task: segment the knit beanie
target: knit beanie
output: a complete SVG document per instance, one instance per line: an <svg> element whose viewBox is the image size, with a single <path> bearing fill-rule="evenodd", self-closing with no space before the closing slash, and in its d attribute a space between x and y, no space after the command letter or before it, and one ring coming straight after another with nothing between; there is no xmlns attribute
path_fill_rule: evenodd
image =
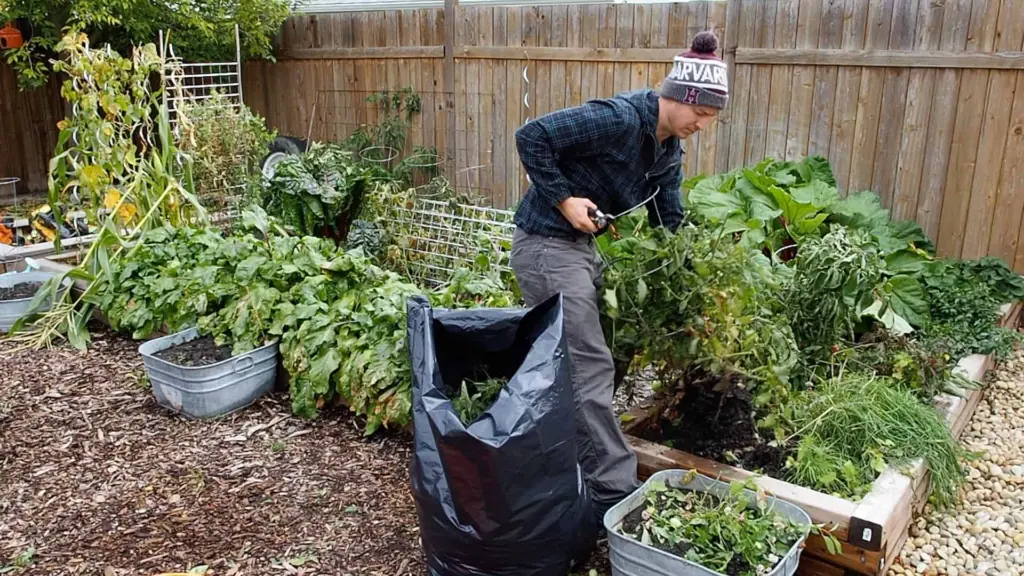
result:
<svg viewBox="0 0 1024 576"><path fill-rule="evenodd" d="M724 109L728 100L728 74L727 65L715 53L718 47L718 40L713 32L705 31L697 34L693 40L690 50L675 56L673 69L663 82L660 93L664 97L672 99L686 104Z"/></svg>

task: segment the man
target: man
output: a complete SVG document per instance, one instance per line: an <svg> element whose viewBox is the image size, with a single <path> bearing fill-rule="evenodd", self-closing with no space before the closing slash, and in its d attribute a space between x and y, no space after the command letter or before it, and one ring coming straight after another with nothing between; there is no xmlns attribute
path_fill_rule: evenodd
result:
<svg viewBox="0 0 1024 576"><path fill-rule="evenodd" d="M681 191L681 141L707 126L728 102L727 67L715 54L719 42L711 31L696 35L690 50L674 58L674 66L658 93L648 88L550 113L522 126L516 133L518 152L532 184L516 212L511 263L527 305L533 306L560 292L563 297L565 327L575 399L578 453L600 520L605 511L637 488L636 457L627 445L612 408L614 365L600 325L598 291L603 273L591 239L599 230L592 217L594 208L612 216L639 204L658 191L646 206L651 224L676 229L683 219Z"/></svg>

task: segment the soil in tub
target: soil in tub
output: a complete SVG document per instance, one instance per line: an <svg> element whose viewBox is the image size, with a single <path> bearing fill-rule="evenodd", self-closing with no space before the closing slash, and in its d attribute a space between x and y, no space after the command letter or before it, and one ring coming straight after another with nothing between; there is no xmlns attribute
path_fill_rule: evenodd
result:
<svg viewBox="0 0 1024 576"><path fill-rule="evenodd" d="M171 347L156 353L156 357L173 364L181 366L196 367L210 365L232 358L232 350L230 346L224 345L217 345L213 337L209 336L204 336Z"/></svg>
<svg viewBox="0 0 1024 576"><path fill-rule="evenodd" d="M23 282L10 287L0 287L0 301L7 301L16 300L34 297L39 288L42 286L42 282Z"/></svg>

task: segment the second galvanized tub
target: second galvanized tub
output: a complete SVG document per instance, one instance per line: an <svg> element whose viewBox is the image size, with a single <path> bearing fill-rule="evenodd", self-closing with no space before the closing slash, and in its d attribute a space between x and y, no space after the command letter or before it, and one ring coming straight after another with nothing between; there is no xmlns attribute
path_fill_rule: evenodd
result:
<svg viewBox="0 0 1024 576"><path fill-rule="evenodd" d="M158 352L199 337L198 330L192 328L187 330L145 342L139 348L157 403L171 410L193 418L202 419L226 415L249 405L273 388L277 372L278 341L211 365L193 367L176 365L155 356Z"/></svg>
<svg viewBox="0 0 1024 576"><path fill-rule="evenodd" d="M687 483L685 478L692 473L688 470L664 470L654 474L634 493L607 511L604 517L604 526L608 535L612 576L726 576L680 557L641 543L618 532L618 528L630 512L642 505L652 482L661 482L672 488L680 488L709 493L721 497L729 496L730 484L697 474ZM791 576L796 572L806 535L806 531L802 538L794 544L787 554L766 576ZM811 520L807 513L793 504L769 496L769 505L774 511L798 524L810 526ZM754 496L753 492L746 490L748 496Z"/></svg>
<svg viewBox="0 0 1024 576"><path fill-rule="evenodd" d="M34 296L13 300L0 301L0 333L9 331L16 321L27 312ZM54 273L34 271L30 272L23 272L0 274L0 287L9 288L18 284L34 282L45 282L54 277ZM61 288L66 290L71 283L70 279L65 278ZM50 305L46 305L42 311L48 310Z"/></svg>

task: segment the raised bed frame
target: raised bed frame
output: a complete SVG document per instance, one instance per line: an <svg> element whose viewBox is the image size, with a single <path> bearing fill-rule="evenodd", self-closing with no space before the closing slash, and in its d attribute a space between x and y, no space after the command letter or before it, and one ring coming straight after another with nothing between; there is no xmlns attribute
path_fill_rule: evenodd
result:
<svg viewBox="0 0 1024 576"><path fill-rule="evenodd" d="M914 513L922 509L930 492L929 473L923 461L918 461L904 474L890 466L874 481L870 492L858 502L840 498L673 449L638 437L671 402L663 397L650 405L634 407L630 412L631 418L623 427L630 445L636 451L639 477L643 479L658 471L669 469L693 469L705 475L727 481L753 479L769 493L804 509L815 523L824 523L834 527L834 535L842 542L843 554L829 554L821 537L810 536L797 575L843 576L849 574L884 575L896 559L906 540ZM983 389L966 391L963 397L941 394L935 398L936 408L943 413L953 435L959 439L983 397ZM956 370L974 382L981 382L994 361L991 355L973 355L959 360ZM1022 308L1021 302L1003 306L1000 326L1014 325Z"/></svg>

